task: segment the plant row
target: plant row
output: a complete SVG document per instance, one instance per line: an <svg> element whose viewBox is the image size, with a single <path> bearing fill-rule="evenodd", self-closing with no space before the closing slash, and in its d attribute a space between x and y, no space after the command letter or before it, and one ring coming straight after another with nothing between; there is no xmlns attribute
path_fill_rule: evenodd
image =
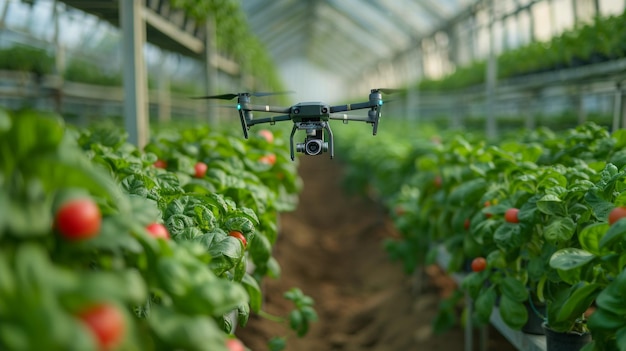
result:
<svg viewBox="0 0 626 351"><path fill-rule="evenodd" d="M347 185L374 195L386 205L402 237L398 240L389 240L385 245L391 257L402 261L408 273L419 265L435 263L443 248L451 258L447 271L466 274L460 289L470 294L474 306L472 318L478 323L488 323L496 307L503 321L512 329L522 329L534 313L544 320L548 328L558 332L591 333L593 340L584 350L622 350L626 348L626 250L626 220L621 219L626 213L626 132L621 130L610 135L605 128L590 123L558 133L543 129L520 133L514 138L493 142L487 142L471 135L452 132L441 136L426 133L413 140L399 137L408 127L394 129L392 125L384 125L388 131L374 138L354 137L358 144L338 153L347 157ZM442 303L435 325L437 330L444 330L455 323L455 306L463 295L460 291Z"/></svg>
<svg viewBox="0 0 626 351"><path fill-rule="evenodd" d="M497 57L498 73L498 79L504 79L531 74L601 62L622 58L626 57L626 25L626 11L619 16L595 17L592 23L579 24L574 28L552 38L546 42L536 41L511 50L505 51ZM435 91L466 88L473 85L481 84L485 82L487 64L485 60L478 60L468 65L459 67L452 73L441 79L424 80L419 83L420 90Z"/></svg>
<svg viewBox="0 0 626 351"><path fill-rule="evenodd" d="M296 204L301 182L284 146L267 131L245 142L227 132L201 127L160 132L142 151L129 144L123 131L112 128L73 129L67 126L56 116L27 112L0 113L0 308L0 349L12 350L244 350L244 346L233 335L236 325L245 326L251 312L261 313L263 298L260 283L264 276L278 277L281 269L271 253L278 234L277 219L279 211L291 211ZM311 299L295 288L284 295L296 306L287 318L297 335L303 335L316 316ZM274 351L284 347L285 338L273 340Z"/></svg>

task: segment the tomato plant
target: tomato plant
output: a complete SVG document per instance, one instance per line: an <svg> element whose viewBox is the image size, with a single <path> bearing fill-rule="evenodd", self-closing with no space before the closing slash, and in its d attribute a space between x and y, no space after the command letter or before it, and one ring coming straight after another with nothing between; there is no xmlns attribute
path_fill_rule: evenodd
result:
<svg viewBox="0 0 626 351"><path fill-rule="evenodd" d="M231 230L228 235L237 239L240 240L244 247L248 246L247 245L247 240L243 234L239 231Z"/></svg>
<svg viewBox="0 0 626 351"><path fill-rule="evenodd" d="M272 132L270 130L266 129L262 129L258 131L258 135L262 137L269 143L273 143L274 141L274 136Z"/></svg>
<svg viewBox="0 0 626 351"><path fill-rule="evenodd" d="M626 207L615 207L609 212L608 219L609 224L612 225L621 218L626 217Z"/></svg>
<svg viewBox="0 0 626 351"><path fill-rule="evenodd" d="M115 306L108 304L97 304L79 312L78 315L80 319L89 329L93 334L98 343L100 350L112 350L119 344L124 336L126 327L124 317L120 310Z"/></svg>
<svg viewBox="0 0 626 351"><path fill-rule="evenodd" d="M505 213L505 218L506 222L513 223L519 223L518 212L519 214L519 209L515 208L509 208L511 209L507 209Z"/></svg>
<svg viewBox="0 0 626 351"><path fill-rule="evenodd" d="M245 351L245 347L241 341L237 339L233 338L230 338L226 340L226 345L229 351Z"/></svg>
<svg viewBox="0 0 626 351"><path fill-rule="evenodd" d="M472 260L471 265L472 271L476 272L480 272L484 270L487 266L487 262L485 258L483 257L477 257Z"/></svg>
<svg viewBox="0 0 626 351"><path fill-rule="evenodd" d="M125 133L117 129L99 127L67 131L60 118L27 111L8 115L0 109L0 153L4 159L0 172L0 296L6 306L0 309L0 320L12 320L10 332L0 325L0 348L33 350L114 348L144 350L177 349L226 350L225 341L237 324L244 326L250 314L261 312L262 293L259 283L266 275L277 274L279 267L271 252L277 233L277 213L295 208L301 186L288 152L278 143L243 142L240 137L199 127L188 130L171 130L163 137L156 133L143 151L127 143ZM96 325L96 312L104 310L103 316L116 317L96 301L106 301L105 306L115 306L122 316L124 330L118 339L115 327L100 329L95 339L80 316ZM234 228L251 241L247 250L227 235ZM259 164L255 157L267 153L276 154L276 162L272 168ZM198 178L192 176L199 159L207 163L206 177ZM41 328L35 319L41 317L55 328ZM92 237L79 243L68 243L68 234L73 238ZM170 161L165 170L157 167L159 159ZM282 182L276 179L277 171L284 175ZM155 240L170 235L172 240Z"/></svg>
<svg viewBox="0 0 626 351"><path fill-rule="evenodd" d="M274 165L276 161L276 155L271 153L260 157L258 162L269 165Z"/></svg>
<svg viewBox="0 0 626 351"><path fill-rule="evenodd" d="M201 162L197 162L194 167L195 172L194 176L197 178L201 178L204 177L207 171L208 167L205 163Z"/></svg>
<svg viewBox="0 0 626 351"><path fill-rule="evenodd" d="M162 169L166 169L167 167L167 163L166 161L161 159L157 159L154 163L154 167Z"/></svg>
<svg viewBox="0 0 626 351"><path fill-rule="evenodd" d="M150 235L156 238L169 239L170 237L169 231L167 229L163 224L157 223L152 223L147 226L146 225L146 229L150 234Z"/></svg>
<svg viewBox="0 0 626 351"><path fill-rule="evenodd" d="M91 238L99 234L101 223L101 214L98 205L92 199L86 198L79 198L67 202L61 205L55 216L55 225L60 234L65 238L71 240L82 240Z"/></svg>

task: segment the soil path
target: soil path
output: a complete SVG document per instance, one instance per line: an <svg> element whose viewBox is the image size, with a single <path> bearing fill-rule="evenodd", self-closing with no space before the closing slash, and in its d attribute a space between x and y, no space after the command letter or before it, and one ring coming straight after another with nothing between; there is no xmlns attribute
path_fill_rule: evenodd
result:
<svg viewBox="0 0 626 351"><path fill-rule="evenodd" d="M458 327L442 335L433 335L431 325L442 295L456 286L435 267L427 268L429 278L419 280L405 275L399 263L390 262L382 245L383 239L398 236L388 218L377 204L363 197L349 196L343 192L341 184L343 178L341 162L323 157L301 157L299 172L305 183L297 211L281 214L279 238L275 248L275 255L283 271L279 279L266 279L263 285L265 300L263 309L273 315L286 316L293 306L282 297L285 291L296 286L315 300L319 319L304 338L299 338L284 325L252 314L247 326L238 330L237 335L253 351L268 351L267 340L275 336L288 336L286 351L374 350L379 351L421 350L464 350L463 330ZM501 351L516 350L493 329L490 334L488 349Z"/></svg>

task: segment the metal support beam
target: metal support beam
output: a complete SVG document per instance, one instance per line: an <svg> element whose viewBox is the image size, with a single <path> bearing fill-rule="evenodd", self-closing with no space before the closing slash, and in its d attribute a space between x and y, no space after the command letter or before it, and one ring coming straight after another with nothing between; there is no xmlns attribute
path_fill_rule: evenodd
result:
<svg viewBox="0 0 626 351"><path fill-rule="evenodd" d="M210 16L207 20L205 26L206 36L205 34L204 51L204 59L205 89L205 93L207 96L216 94L218 84L217 80L218 78L217 67L211 64L211 59L216 53L216 30L214 17ZM207 117L209 123L213 124L216 122L217 110L214 104L209 101L208 104L209 108L207 112L208 116Z"/></svg>
<svg viewBox="0 0 626 351"><path fill-rule="evenodd" d="M175 38L178 42L193 52L200 54L203 50L203 42L191 34L183 30L178 26L167 20L151 9L142 7L141 7L142 18L145 19L146 23L157 29L171 38ZM122 4L120 2L120 9L122 8Z"/></svg>
<svg viewBox="0 0 626 351"><path fill-rule="evenodd" d="M497 133L497 129L495 112L494 110L496 97L497 69L497 60L495 50L495 35L494 31L495 15L493 7L493 2L489 8L489 53L486 72L486 102L485 106L486 110L486 134L488 138L495 138Z"/></svg>
<svg viewBox="0 0 626 351"><path fill-rule="evenodd" d="M147 81L143 51L146 33L145 23L142 16L143 0L119 0L120 18L120 24L122 32L123 70L123 84L125 97L124 104L124 116L126 129L129 135L129 141L141 149L147 144L149 129L147 91Z"/></svg>

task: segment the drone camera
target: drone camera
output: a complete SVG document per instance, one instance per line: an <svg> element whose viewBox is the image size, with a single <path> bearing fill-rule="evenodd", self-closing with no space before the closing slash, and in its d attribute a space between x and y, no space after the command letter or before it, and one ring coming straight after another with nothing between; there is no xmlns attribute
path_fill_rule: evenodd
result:
<svg viewBox="0 0 626 351"><path fill-rule="evenodd" d="M296 146L296 150L307 155L313 156L318 155L324 152L328 151L328 143L323 141L319 139L310 139L302 143L298 143Z"/></svg>

